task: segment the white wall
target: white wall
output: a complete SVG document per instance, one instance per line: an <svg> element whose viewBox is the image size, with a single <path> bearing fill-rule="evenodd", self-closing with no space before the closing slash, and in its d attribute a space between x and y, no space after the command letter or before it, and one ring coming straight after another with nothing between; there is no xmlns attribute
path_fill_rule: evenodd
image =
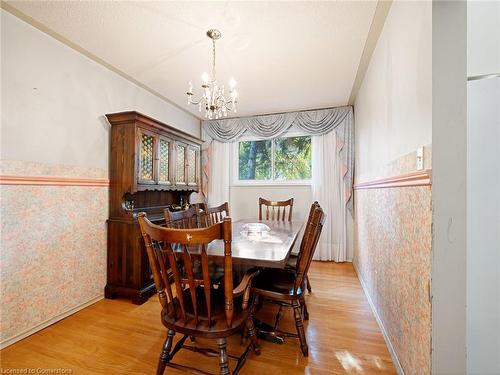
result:
<svg viewBox="0 0 500 375"><path fill-rule="evenodd" d="M251 186L247 187L237 186L232 186L230 191L232 215L236 220L241 219L250 219L258 217L258 205L259 197L265 198L271 200L285 200L294 197L294 205L293 214L294 220L305 220L308 216L310 207L312 203L312 195L310 186L291 186Z"/></svg>
<svg viewBox="0 0 500 375"><path fill-rule="evenodd" d="M432 106L431 83L432 77L431 54L432 39L431 16L431 2L405 2L396 1L392 5L355 101L355 105L356 181L360 182L365 179L376 177L377 172L385 166L399 157L414 151L419 147L432 143L432 127L431 112Z"/></svg>
<svg viewBox="0 0 500 375"><path fill-rule="evenodd" d="M31 161L108 169L109 126L103 114L129 110L136 110L196 136L200 136L200 123L198 119L150 93L12 15L2 9L1 13L2 79L2 126L1 159Z"/></svg>
<svg viewBox="0 0 500 375"><path fill-rule="evenodd" d="M467 368L469 374L500 374L500 146L500 78L469 82L467 91L468 97L468 144L467 195Z"/></svg>
<svg viewBox="0 0 500 375"><path fill-rule="evenodd" d="M500 374L500 146L500 78L469 81L467 87L468 114L467 133L467 374ZM500 72L500 2L468 2L467 11L468 26L467 31L468 67L468 75L473 76Z"/></svg>
<svg viewBox="0 0 500 375"><path fill-rule="evenodd" d="M432 374L464 374L466 370L465 334L466 278L466 217L467 111L466 83L467 15L466 3L455 1L437 1L432 3L432 58L433 66L432 96L433 106L432 111L433 173L432 180L433 220L432 305Z"/></svg>
<svg viewBox="0 0 500 375"><path fill-rule="evenodd" d="M468 57L467 64L467 68L468 76L472 76L495 73L500 73L500 3L497 1L467 1L467 53Z"/></svg>

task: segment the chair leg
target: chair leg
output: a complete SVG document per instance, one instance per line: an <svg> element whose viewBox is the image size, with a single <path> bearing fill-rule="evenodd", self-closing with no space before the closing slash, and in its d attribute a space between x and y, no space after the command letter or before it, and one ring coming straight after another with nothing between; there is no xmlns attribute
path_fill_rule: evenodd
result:
<svg viewBox="0 0 500 375"><path fill-rule="evenodd" d="M310 294L312 293L312 289L310 281L308 275L306 275L306 281L307 289Z"/></svg>
<svg viewBox="0 0 500 375"><path fill-rule="evenodd" d="M303 319L305 320L309 320L309 315L306 303L304 298L301 298L300 303L302 311Z"/></svg>
<svg viewBox="0 0 500 375"><path fill-rule="evenodd" d="M247 319L246 324L246 326L249 338L250 338L253 351L256 355L260 355L260 347L256 333L252 315Z"/></svg>
<svg viewBox="0 0 500 375"><path fill-rule="evenodd" d="M246 326L245 328L242 329L240 333L240 345L244 345L245 344L248 337L247 334L248 334L248 330Z"/></svg>
<svg viewBox="0 0 500 375"><path fill-rule="evenodd" d="M220 375L230 375L230 374L228 366L227 345L227 339L225 338L221 338L217 340L218 350L219 348L219 359Z"/></svg>
<svg viewBox="0 0 500 375"><path fill-rule="evenodd" d="M296 325L297 333L299 337L302 352L305 357L309 356L308 355L308 346L306 340L305 334L302 317L301 311L301 307L299 301L295 300L292 302L292 306L294 311L294 316Z"/></svg>
<svg viewBox="0 0 500 375"><path fill-rule="evenodd" d="M280 304L279 307L279 309L276 315L275 320L274 330L276 331L278 329L279 323L282 317L283 305Z"/></svg>
<svg viewBox="0 0 500 375"><path fill-rule="evenodd" d="M156 374L159 375L163 375L166 365L170 360L170 354L175 333L173 330L168 330L167 338L166 339L164 343L162 351L160 355L159 361Z"/></svg>

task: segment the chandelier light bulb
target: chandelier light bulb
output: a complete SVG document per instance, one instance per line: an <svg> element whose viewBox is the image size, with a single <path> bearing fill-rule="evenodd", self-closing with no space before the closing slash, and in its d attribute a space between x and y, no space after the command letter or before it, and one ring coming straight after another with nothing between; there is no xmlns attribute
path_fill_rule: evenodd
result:
<svg viewBox="0 0 500 375"><path fill-rule="evenodd" d="M234 89L237 84L236 80L234 78L233 76L230 80L230 84L229 82L231 90Z"/></svg>
<svg viewBox="0 0 500 375"><path fill-rule="evenodd" d="M209 79L209 77L208 73L204 72L201 77L202 80L204 84L208 83Z"/></svg>

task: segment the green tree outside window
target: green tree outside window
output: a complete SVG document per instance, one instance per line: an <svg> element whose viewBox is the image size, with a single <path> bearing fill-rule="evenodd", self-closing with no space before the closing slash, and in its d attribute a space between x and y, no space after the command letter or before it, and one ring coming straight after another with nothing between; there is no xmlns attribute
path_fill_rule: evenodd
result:
<svg viewBox="0 0 500 375"><path fill-rule="evenodd" d="M246 141L239 142L239 180L275 180L280 181L309 180L311 177L311 136L300 136L298 137L291 137L277 138L272 140Z"/></svg>

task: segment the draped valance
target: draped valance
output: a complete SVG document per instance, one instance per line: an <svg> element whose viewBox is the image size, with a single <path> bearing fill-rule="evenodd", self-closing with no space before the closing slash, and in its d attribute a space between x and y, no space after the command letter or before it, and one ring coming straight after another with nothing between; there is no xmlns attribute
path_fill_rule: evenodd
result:
<svg viewBox="0 0 500 375"><path fill-rule="evenodd" d="M341 174L345 187L344 192L347 209L352 211L352 193L354 156L353 123L353 108L349 106L325 109L248 117L202 121L202 132L205 142L204 146L203 173L203 193L209 194L209 182L216 167L226 178L217 175L216 181L228 180L226 185L229 185L229 167L213 166L211 158L213 149L226 149L227 143L237 141L242 135L251 135L263 139L270 139L280 136L292 127L307 134L315 136L327 136L331 131L335 131L336 150L331 148L325 149L325 153L312 159L313 172L320 173L318 167L321 163L321 159L328 160L335 152L341 165ZM219 159L221 163L226 160L229 164L229 154Z"/></svg>
<svg viewBox="0 0 500 375"><path fill-rule="evenodd" d="M344 133L345 129L351 127L353 109L349 106L307 111L305 111L247 117L203 121L203 128L207 135L214 140L221 142L232 142L244 135L251 135L261 138L272 138L277 137L284 133L293 126L307 134L314 135L321 135L329 132L340 126L344 128L340 133Z"/></svg>

